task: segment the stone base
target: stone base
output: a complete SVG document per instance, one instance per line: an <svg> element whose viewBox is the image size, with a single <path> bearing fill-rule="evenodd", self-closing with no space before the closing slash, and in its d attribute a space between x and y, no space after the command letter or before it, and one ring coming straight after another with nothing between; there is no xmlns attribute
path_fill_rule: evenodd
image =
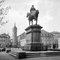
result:
<svg viewBox="0 0 60 60"><path fill-rule="evenodd" d="M32 51L42 51L43 48L41 47L44 46L40 43L29 43L31 44L26 44L23 49L23 50Z"/></svg>
<svg viewBox="0 0 60 60"><path fill-rule="evenodd" d="M32 25L30 26L25 29L26 31L26 45L24 46L24 50L37 51L38 51L42 50L41 37L41 28L43 28L39 25Z"/></svg>
<svg viewBox="0 0 60 60"><path fill-rule="evenodd" d="M31 51L41 51L42 49L42 44L40 43L31 43Z"/></svg>

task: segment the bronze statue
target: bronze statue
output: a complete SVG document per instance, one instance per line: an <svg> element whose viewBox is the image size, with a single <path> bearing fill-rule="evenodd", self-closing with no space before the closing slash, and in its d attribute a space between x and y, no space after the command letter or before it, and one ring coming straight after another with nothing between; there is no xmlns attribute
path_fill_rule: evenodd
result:
<svg viewBox="0 0 60 60"><path fill-rule="evenodd" d="M27 13L27 15L29 22L29 26L31 21L32 23L33 26L33 20L37 21L36 22L36 26L37 24L37 22L39 11L34 8L34 6L33 4L30 10L30 13Z"/></svg>

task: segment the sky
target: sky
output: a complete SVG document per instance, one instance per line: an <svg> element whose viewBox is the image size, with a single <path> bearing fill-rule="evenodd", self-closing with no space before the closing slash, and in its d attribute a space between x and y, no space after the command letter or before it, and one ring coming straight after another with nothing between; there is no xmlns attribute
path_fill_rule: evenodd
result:
<svg viewBox="0 0 60 60"><path fill-rule="evenodd" d="M39 11L38 24L42 26L43 28L41 29L45 29L44 30L49 32L56 31L60 32L60 0L5 0L5 2L3 6L10 6L11 8L8 13L6 17L4 18L9 21L8 22L8 23L0 27L0 33L7 33L11 35L12 37L12 31L14 24L15 23L16 23L17 29L17 35L19 35L23 33L25 31L26 27L30 26L29 25L28 18L26 16L28 12L29 12L32 5L34 5L36 9L40 10Z"/></svg>

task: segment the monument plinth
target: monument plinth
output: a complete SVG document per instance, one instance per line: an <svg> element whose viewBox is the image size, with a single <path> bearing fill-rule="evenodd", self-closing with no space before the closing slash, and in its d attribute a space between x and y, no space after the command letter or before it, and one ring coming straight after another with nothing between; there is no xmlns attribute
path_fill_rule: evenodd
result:
<svg viewBox="0 0 60 60"><path fill-rule="evenodd" d="M42 50L41 37L40 38L41 34L41 28L43 28L39 25L32 25L30 26L25 29L26 31L26 38L27 42L26 40L26 45L25 49L28 50L34 51L38 51Z"/></svg>
<svg viewBox="0 0 60 60"><path fill-rule="evenodd" d="M42 50L41 37L41 28L43 28L39 25L37 23L38 18L39 10L37 10L33 7L35 6L33 4L30 10L30 13L27 13L27 16L29 21L29 26L25 29L26 31L26 43L24 47L25 50L35 51L39 51ZM37 22L36 23L34 26L33 21L33 20ZM31 26L30 24L31 22L32 24Z"/></svg>

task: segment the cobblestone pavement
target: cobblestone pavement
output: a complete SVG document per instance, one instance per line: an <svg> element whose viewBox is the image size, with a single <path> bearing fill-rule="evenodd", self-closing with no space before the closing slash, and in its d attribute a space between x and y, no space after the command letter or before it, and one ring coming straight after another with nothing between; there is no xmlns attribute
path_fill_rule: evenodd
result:
<svg viewBox="0 0 60 60"><path fill-rule="evenodd" d="M48 57L43 57L31 58L19 59L14 58L14 57L9 55L8 53L4 52L0 52L0 60L60 60L60 56Z"/></svg>
<svg viewBox="0 0 60 60"><path fill-rule="evenodd" d="M41 57L33 58L23 59L26 60L60 60L60 56L56 56L54 57Z"/></svg>
<svg viewBox="0 0 60 60"><path fill-rule="evenodd" d="M5 52L0 52L0 60L19 60L17 59L16 59Z"/></svg>

